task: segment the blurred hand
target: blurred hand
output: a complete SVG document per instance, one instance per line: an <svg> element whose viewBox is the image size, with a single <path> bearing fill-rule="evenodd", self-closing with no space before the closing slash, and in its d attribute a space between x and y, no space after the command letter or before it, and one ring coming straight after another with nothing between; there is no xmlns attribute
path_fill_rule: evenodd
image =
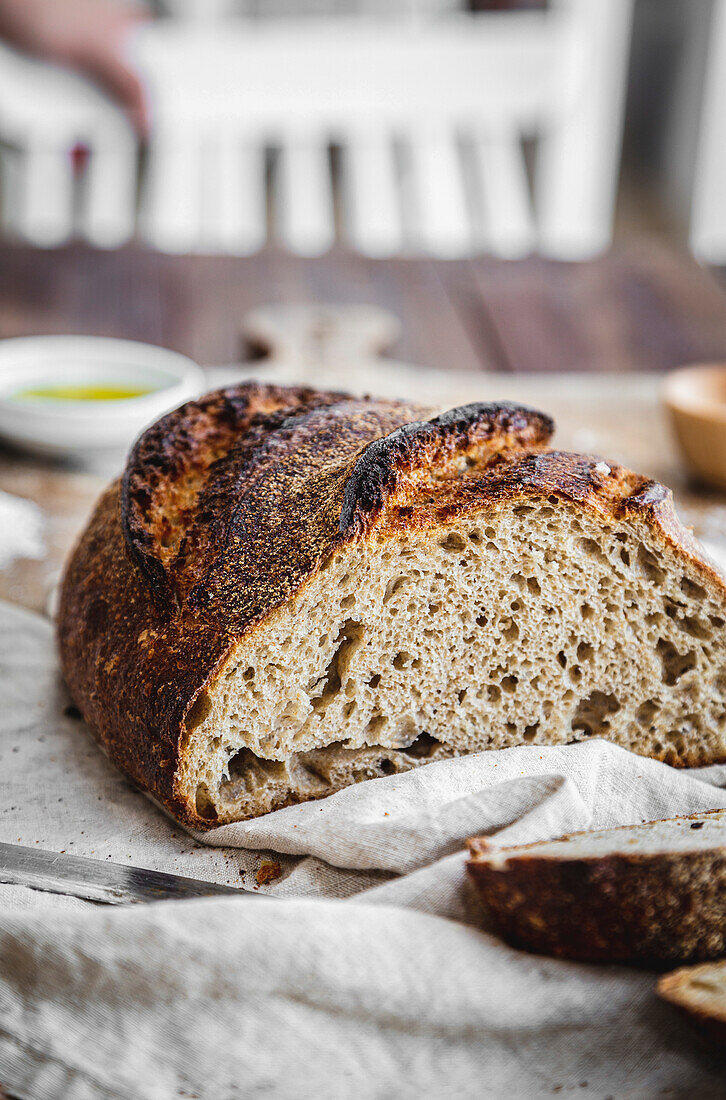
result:
<svg viewBox="0 0 726 1100"><path fill-rule="evenodd" d="M148 125L148 117L142 85L124 60L124 47L126 36L131 28L148 17L139 7L124 3L110 3L106 0L0 0L0 35L12 44L30 53L79 70L99 82L112 97L124 108L138 132L145 135Z"/></svg>

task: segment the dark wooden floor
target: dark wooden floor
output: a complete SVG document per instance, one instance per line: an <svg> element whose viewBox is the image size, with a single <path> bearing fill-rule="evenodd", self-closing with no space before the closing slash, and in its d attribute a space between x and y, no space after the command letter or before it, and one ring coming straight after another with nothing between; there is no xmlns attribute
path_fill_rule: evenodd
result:
<svg viewBox="0 0 726 1100"><path fill-rule="evenodd" d="M605 258L585 263L556 263L536 258L513 262L485 258L462 261L402 260L374 261L339 250L321 259L303 260L273 249L251 258L161 256L133 246L111 254L77 246L46 252L18 246L0 246L0 336L68 332L129 337L165 345L188 354L203 364L234 362L241 357L239 321L248 309L268 303L335 302L379 304L396 313L403 324L403 338L393 350L397 357L430 366L475 370L542 371L567 370L663 370L685 362L726 358L726 289L717 276L660 242L642 239L619 245Z"/></svg>

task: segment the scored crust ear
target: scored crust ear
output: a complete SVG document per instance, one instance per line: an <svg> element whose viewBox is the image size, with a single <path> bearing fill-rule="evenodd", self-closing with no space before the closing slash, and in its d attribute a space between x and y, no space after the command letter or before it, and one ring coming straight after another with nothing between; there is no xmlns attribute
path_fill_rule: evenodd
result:
<svg viewBox="0 0 726 1100"><path fill-rule="evenodd" d="M346 483L338 530L343 536L358 524L364 528L377 518L387 499L394 496L396 488L404 482L410 487L418 479L445 478L475 467L491 467L498 457L518 451L539 449L549 441L554 431L554 422L549 416L532 409L506 402L492 403L479 402L452 409L425 422L407 423L388 435L369 444L356 463Z"/></svg>
<svg viewBox="0 0 726 1100"><path fill-rule="evenodd" d="M287 388L251 383L213 392L200 399L191 401L163 417L143 433L131 451L123 477L121 503L124 535L130 554L148 581L158 602L167 604L172 598L168 567L175 555L209 471L248 432L256 417L281 412L292 415L298 410L332 404L344 398L344 394L326 393L307 388Z"/></svg>

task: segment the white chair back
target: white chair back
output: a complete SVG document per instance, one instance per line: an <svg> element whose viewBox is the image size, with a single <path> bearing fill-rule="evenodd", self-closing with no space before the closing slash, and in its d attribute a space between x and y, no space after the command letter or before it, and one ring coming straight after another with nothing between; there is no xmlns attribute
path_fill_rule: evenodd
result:
<svg viewBox="0 0 726 1100"><path fill-rule="evenodd" d="M140 28L132 43L132 59L148 90L154 126L137 195L138 153L121 115L84 81L8 53L8 84L26 82L25 93L5 96L0 58L0 136L7 146L3 157L6 228L40 244L54 244L76 233L101 246L117 245L135 233L162 251L250 254L271 238L300 255L322 254L339 237L368 255L423 254L461 256L480 251L515 257L533 250L564 257L591 256L610 241L632 0L556 0L543 11L449 15L427 20L341 18L207 21L166 20ZM74 179L68 149L79 142L91 151L83 180ZM523 143L536 138L533 191L530 185Z"/></svg>

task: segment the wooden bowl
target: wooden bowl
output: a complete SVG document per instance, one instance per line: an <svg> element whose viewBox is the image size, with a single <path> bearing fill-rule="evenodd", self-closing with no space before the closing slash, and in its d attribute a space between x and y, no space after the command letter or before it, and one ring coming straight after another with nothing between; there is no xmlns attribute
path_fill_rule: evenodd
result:
<svg viewBox="0 0 726 1100"><path fill-rule="evenodd" d="M664 401L669 413L675 434L688 467L697 478L726 491L726 364L705 364L678 369L667 376L664 388Z"/></svg>

